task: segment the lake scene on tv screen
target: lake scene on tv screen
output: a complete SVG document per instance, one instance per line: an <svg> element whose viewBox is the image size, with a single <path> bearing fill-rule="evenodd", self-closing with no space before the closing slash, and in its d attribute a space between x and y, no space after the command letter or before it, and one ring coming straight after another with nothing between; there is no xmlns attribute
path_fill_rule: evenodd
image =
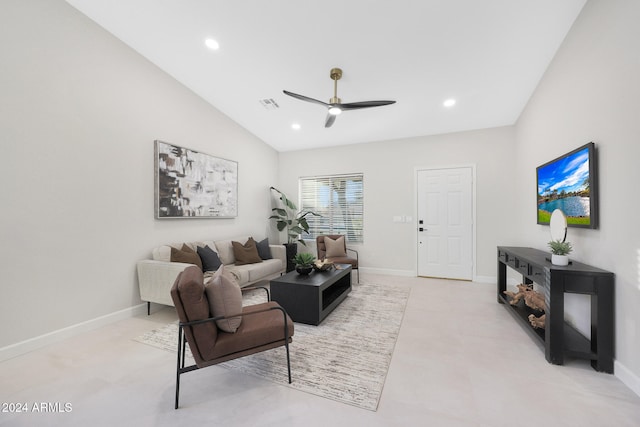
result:
<svg viewBox="0 0 640 427"><path fill-rule="evenodd" d="M551 213L556 209L562 210L566 217L568 225L581 225L586 226L590 225L590 194L589 159L589 147L585 148L538 168L538 223L545 224L549 223Z"/></svg>

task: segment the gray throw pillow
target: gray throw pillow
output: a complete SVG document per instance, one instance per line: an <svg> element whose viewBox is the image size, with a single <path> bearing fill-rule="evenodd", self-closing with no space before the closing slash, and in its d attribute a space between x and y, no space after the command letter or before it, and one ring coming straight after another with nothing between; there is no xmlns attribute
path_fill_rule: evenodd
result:
<svg viewBox="0 0 640 427"><path fill-rule="evenodd" d="M269 244L268 238L265 238L265 239L261 241L256 243L257 249L259 255L262 260L272 259L273 258Z"/></svg>
<svg viewBox="0 0 640 427"><path fill-rule="evenodd" d="M202 262L202 270L205 272L210 271L214 271L218 270L222 263L217 253L213 250L208 246L202 247L197 247L197 252Z"/></svg>

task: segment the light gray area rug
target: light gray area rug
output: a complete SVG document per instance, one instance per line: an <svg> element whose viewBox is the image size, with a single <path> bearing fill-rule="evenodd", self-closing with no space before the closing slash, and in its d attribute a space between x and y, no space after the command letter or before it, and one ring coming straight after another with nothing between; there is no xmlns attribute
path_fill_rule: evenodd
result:
<svg viewBox="0 0 640 427"><path fill-rule="evenodd" d="M260 377L306 392L373 411L377 408L403 317L410 289L406 287L369 284L355 284L349 296L318 326L296 323L293 341L290 346L292 376L293 384L287 384L286 353L283 347L223 363L218 365ZM135 340L175 353L177 344L177 323L172 323L162 328L147 333ZM255 291L245 297L245 305L265 300L264 292L257 295Z"/></svg>

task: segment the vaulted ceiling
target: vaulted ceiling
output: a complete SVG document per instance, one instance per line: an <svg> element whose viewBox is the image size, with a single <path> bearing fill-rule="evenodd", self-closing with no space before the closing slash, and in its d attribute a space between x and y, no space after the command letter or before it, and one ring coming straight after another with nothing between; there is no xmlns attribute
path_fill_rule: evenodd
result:
<svg viewBox="0 0 640 427"><path fill-rule="evenodd" d="M510 125L515 123L586 0L399 0L389 1L351 0L241 0L66 0L72 5L266 143L281 151L385 140ZM333 96L334 84L329 75L334 66L343 69L343 76L338 83L338 95L345 103L374 100L396 100L394 105L342 112L331 128L324 128L327 108L282 94L286 90L326 102ZM207 39L216 40L220 47L215 51L204 45ZM454 98L455 106L445 107L443 102Z"/></svg>

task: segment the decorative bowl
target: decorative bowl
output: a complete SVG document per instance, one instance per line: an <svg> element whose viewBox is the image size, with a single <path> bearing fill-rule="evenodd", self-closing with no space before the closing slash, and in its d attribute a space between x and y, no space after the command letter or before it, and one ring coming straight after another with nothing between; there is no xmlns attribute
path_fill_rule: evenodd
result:
<svg viewBox="0 0 640 427"><path fill-rule="evenodd" d="M313 270L312 266L303 266L299 265L295 267L296 272L301 275L308 275Z"/></svg>
<svg viewBox="0 0 640 427"><path fill-rule="evenodd" d="M313 264L313 268L317 271L327 271L333 268L334 266L333 262L325 260L324 261L320 261L318 260Z"/></svg>

